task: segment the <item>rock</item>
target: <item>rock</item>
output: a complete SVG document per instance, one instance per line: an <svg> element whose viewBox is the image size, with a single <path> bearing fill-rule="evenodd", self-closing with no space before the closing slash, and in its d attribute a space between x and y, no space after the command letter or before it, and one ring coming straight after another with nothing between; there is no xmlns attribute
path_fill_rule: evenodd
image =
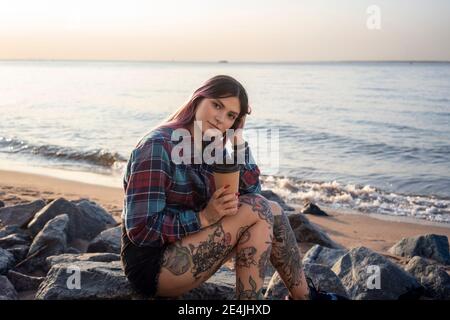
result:
<svg viewBox="0 0 450 320"><path fill-rule="evenodd" d="M36 295L36 299L49 300L55 300L94 299L141 299L142 297L135 292L128 281L123 272L121 263L120 261L106 262L84 261L78 261L67 263L59 263L52 266L45 279L41 284ZM77 273L79 277L77 282Z"/></svg>
<svg viewBox="0 0 450 320"><path fill-rule="evenodd" d="M46 223L44 227L36 236L31 246L27 256L28 261L25 262L25 268L29 271L38 269L46 271L45 259L50 256L61 254L66 250L67 244L66 230L67 230L69 219L68 215L64 214L55 217Z"/></svg>
<svg viewBox="0 0 450 320"><path fill-rule="evenodd" d="M308 264L310 263L304 265L305 276L311 278L314 284L317 289L338 294L345 297L348 297L348 295L345 288L338 277L333 273L329 267L323 265L317 264ZM275 272L272 277L267 288L265 295L265 299L278 300L283 300L289 293L288 289L287 289L278 273L279 272Z"/></svg>
<svg viewBox="0 0 450 320"><path fill-rule="evenodd" d="M17 225L21 227L26 226L36 213L45 206L45 202L42 200L37 200L28 204L24 204L0 208L0 216L1 224L6 225L4 226L11 225Z"/></svg>
<svg viewBox="0 0 450 320"><path fill-rule="evenodd" d="M335 262L349 251L345 249L333 249L321 246L322 245L314 245L311 249L307 251L302 260L304 264L311 263L324 265L330 268L335 264Z"/></svg>
<svg viewBox="0 0 450 320"><path fill-rule="evenodd" d="M106 212L98 206L93 204L88 201L83 201L77 204L75 204L63 198L58 198L47 205L39 211L28 225L30 232L34 235L38 233L47 221L61 214L67 214L69 217L69 222L67 234L69 243L76 239L91 240L108 227L108 222L112 222L113 218L109 216Z"/></svg>
<svg viewBox="0 0 450 320"><path fill-rule="evenodd" d="M73 247L70 247L66 249L65 253L72 254L80 254L83 252L78 249Z"/></svg>
<svg viewBox="0 0 450 320"><path fill-rule="evenodd" d="M309 214L319 216L329 216L325 211L321 210L318 206L313 203L307 202L302 211L303 214Z"/></svg>
<svg viewBox="0 0 450 320"><path fill-rule="evenodd" d="M15 245L6 249L8 252L12 253L17 264L18 263L19 263L26 258L27 255L30 247L29 245Z"/></svg>
<svg viewBox="0 0 450 320"><path fill-rule="evenodd" d="M64 263L68 264L78 262L90 261L95 262L105 262L120 261L120 255L112 253L95 253L73 254L66 254L68 253L59 255L50 256L46 258L46 263L49 269L56 264Z"/></svg>
<svg viewBox="0 0 450 320"><path fill-rule="evenodd" d="M12 247L16 245L28 245L30 244L30 240L27 236L27 238L22 234L11 234L0 239L0 248L7 249L7 248Z"/></svg>
<svg viewBox="0 0 450 320"><path fill-rule="evenodd" d="M309 221L305 215L296 213L288 215L289 222L295 234L297 242L305 242L317 244L327 247L331 248L342 249L342 246L338 244L329 238L328 235L317 226Z"/></svg>
<svg viewBox="0 0 450 320"><path fill-rule="evenodd" d="M294 211L296 210L292 207L286 204L284 200L278 195L272 191L270 190L262 190L261 193L262 196L271 201L275 201L276 202L281 206L284 211Z"/></svg>
<svg viewBox="0 0 450 320"><path fill-rule="evenodd" d="M317 289L337 294L344 297L349 298L348 294L345 288L340 280L332 270L328 267L324 265L318 264L312 264L308 263L304 265L305 275L311 279Z"/></svg>
<svg viewBox="0 0 450 320"><path fill-rule="evenodd" d="M14 287L11 283L6 276L0 275L0 300L17 300L18 296L17 292Z"/></svg>
<svg viewBox="0 0 450 320"><path fill-rule="evenodd" d="M235 290L234 286L217 284L209 281L206 281L196 288L192 290L177 298L177 300L235 300Z"/></svg>
<svg viewBox="0 0 450 320"><path fill-rule="evenodd" d="M418 299L423 293L423 288L416 279L395 264L379 254L365 247L357 247L352 249L335 263L332 270L340 279L352 300L385 300L408 299Z"/></svg>
<svg viewBox="0 0 450 320"><path fill-rule="evenodd" d="M0 238L2 238L8 236L12 234L26 234L26 232L17 225L8 225L0 229Z"/></svg>
<svg viewBox="0 0 450 320"><path fill-rule="evenodd" d="M18 292L33 290L37 290L40 284L45 278L46 277L36 277L27 275L11 270L9 270L7 276L8 278Z"/></svg>
<svg viewBox="0 0 450 320"><path fill-rule="evenodd" d="M76 205L80 211L84 213L86 216L90 217L91 220L100 222L107 226L114 226L118 224L113 217L105 210L94 202L87 200L82 200L77 202L76 201ZM96 236L100 232L97 232L91 239ZM101 231L107 227L104 227Z"/></svg>
<svg viewBox="0 0 450 320"><path fill-rule="evenodd" d="M119 227L111 228L101 232L97 237L92 240L87 249L87 252L107 252L120 254L121 246L121 239L122 233L121 226L117 226Z"/></svg>
<svg viewBox="0 0 450 320"><path fill-rule="evenodd" d="M3 275L7 273L7 271L15 265L15 261L13 254L8 251L4 249L0 248L0 275Z"/></svg>
<svg viewBox="0 0 450 320"><path fill-rule="evenodd" d="M5 203L4 202L0 200L0 208L1 208L5 207Z"/></svg>
<svg viewBox="0 0 450 320"><path fill-rule="evenodd" d="M433 299L450 300L450 276L443 267L439 266L435 261L424 258L418 256L414 256L405 267L405 270L414 276L425 288L425 295Z"/></svg>
<svg viewBox="0 0 450 320"><path fill-rule="evenodd" d="M426 258L432 259L444 264L450 264L449 243L447 237L442 235L428 234L415 237L405 238L399 241L399 242L389 249L389 253L399 256L411 258L415 256L420 256Z"/></svg>

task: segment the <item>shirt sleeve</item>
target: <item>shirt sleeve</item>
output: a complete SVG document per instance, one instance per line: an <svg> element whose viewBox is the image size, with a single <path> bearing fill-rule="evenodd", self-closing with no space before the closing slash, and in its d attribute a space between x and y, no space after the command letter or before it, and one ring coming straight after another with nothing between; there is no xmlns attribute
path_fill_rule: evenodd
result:
<svg viewBox="0 0 450 320"><path fill-rule="evenodd" d="M128 237L136 246L159 246L165 243L172 243L189 234L197 232L201 228L198 213L191 210L182 210L178 207L171 206L166 203L166 195L172 184L172 178L175 164L170 160L168 149L163 141L148 141L143 145L138 147L132 152L127 169L125 185L125 201L124 205L125 215L125 225Z"/></svg>
<svg viewBox="0 0 450 320"><path fill-rule="evenodd" d="M256 164L251 152L250 148L247 142L244 144L235 147L234 151L237 157L243 157L244 163L241 161L238 162L241 163L240 170L239 194L256 193L261 194L261 185L259 177L260 175L260 170Z"/></svg>

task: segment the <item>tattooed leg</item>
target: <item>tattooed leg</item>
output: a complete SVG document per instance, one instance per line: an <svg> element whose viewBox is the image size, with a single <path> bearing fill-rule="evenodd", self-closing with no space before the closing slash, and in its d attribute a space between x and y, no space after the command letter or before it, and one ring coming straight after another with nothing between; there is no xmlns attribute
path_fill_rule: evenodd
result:
<svg viewBox="0 0 450 320"><path fill-rule="evenodd" d="M279 274L289 291L292 298L295 299L308 299L309 291L303 269L300 250L299 250L295 236L288 219L286 215L279 205L273 206L274 215L274 227L273 231L274 237L270 259L272 264Z"/></svg>
<svg viewBox="0 0 450 320"><path fill-rule="evenodd" d="M238 230L238 241L236 249L236 259L235 263L236 275L236 299L263 299L262 288L264 281L266 266L268 262L272 245L273 219L267 200L261 197L255 196L251 197L241 197L241 204L247 204L252 211L258 215L259 219L256 223L250 226L243 227Z"/></svg>

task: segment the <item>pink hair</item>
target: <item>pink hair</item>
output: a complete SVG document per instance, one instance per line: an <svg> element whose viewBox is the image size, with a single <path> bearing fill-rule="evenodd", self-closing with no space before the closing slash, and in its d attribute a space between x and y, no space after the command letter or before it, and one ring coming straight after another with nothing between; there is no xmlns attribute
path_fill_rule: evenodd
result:
<svg viewBox="0 0 450 320"><path fill-rule="evenodd" d="M201 100L205 98L222 98L234 96L239 98L240 104L240 112L231 129L236 129L243 128L242 117L251 113L251 109L248 103L248 99L246 91L240 83L232 77L224 75L218 75L208 80L200 87L196 89L188 101L156 127L168 127L176 129L181 128L186 128L194 122L196 109Z"/></svg>

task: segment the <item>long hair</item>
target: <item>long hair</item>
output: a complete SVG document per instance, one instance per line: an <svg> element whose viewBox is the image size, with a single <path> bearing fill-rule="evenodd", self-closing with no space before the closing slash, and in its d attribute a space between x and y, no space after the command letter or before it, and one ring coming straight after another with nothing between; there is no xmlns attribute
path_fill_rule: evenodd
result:
<svg viewBox="0 0 450 320"><path fill-rule="evenodd" d="M240 103L240 112L231 128L229 128L234 130L243 128L241 120L244 115L251 113L251 109L248 103L248 98L247 93L243 86L235 79L226 75L217 75L206 81L203 85L196 89L188 101L156 127L170 127L175 129L185 127L185 128L195 120L195 114L198 104L205 98L214 99L231 97L233 96L238 98Z"/></svg>

